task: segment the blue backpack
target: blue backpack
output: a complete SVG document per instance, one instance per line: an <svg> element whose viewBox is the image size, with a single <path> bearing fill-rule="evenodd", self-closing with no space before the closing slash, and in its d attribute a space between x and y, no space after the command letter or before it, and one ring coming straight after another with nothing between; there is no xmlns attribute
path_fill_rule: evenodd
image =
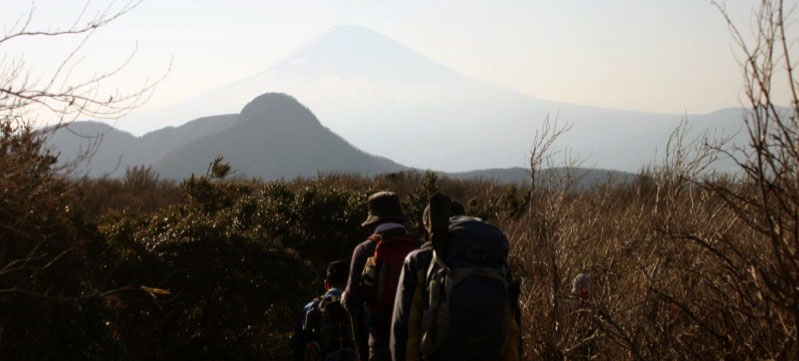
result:
<svg viewBox="0 0 799 361"><path fill-rule="evenodd" d="M509 345L509 330L515 319L515 301L507 266L507 259L509 251L509 242L499 229L484 222L478 218L460 216L450 218L447 239L446 255L442 256L435 252L426 273L426 294L427 306L422 319L422 353L425 360L474 360L478 361L499 360Z"/></svg>

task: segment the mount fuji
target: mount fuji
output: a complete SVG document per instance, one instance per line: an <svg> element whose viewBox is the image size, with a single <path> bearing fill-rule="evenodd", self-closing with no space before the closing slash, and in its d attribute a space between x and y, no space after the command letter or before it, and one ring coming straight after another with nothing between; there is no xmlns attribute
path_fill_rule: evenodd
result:
<svg viewBox="0 0 799 361"><path fill-rule="evenodd" d="M561 137L558 144L571 148L573 154L591 157L584 166L635 172L661 153L673 129L686 117L694 135L709 130L732 134L742 126L743 109L727 109L712 113L695 115L651 113L609 109L543 100L500 86L474 79L450 69L373 30L357 26L337 26L263 72L160 109L130 115L116 123L122 129L138 134L165 126L177 126L197 118L238 112L249 100L267 92L287 93L312 110L322 124L359 149L414 168L459 172L480 169L524 166L536 131L548 116L572 125L572 129Z"/></svg>

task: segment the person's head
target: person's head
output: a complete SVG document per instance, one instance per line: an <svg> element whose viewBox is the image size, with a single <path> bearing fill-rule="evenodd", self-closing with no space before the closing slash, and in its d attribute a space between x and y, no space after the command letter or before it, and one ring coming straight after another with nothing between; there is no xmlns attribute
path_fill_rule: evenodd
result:
<svg viewBox="0 0 799 361"><path fill-rule="evenodd" d="M399 198L395 193L387 191L382 191L371 195L367 200L368 216L366 220L362 224L362 226L373 229L381 224L390 222L405 223L406 217L402 211Z"/></svg>
<svg viewBox="0 0 799 361"><path fill-rule="evenodd" d="M457 216L461 216L466 214L465 209L462 204L456 201L450 201L450 210L449 217ZM422 223L423 221L423 227L426 234L429 228L431 220L430 207L429 203L425 208L423 212Z"/></svg>
<svg viewBox="0 0 799 361"><path fill-rule="evenodd" d="M574 279L572 283L572 288L571 292L573 296L579 298L583 300L587 300L591 295L592 288L590 275L583 273L577 275Z"/></svg>
<svg viewBox="0 0 799 361"><path fill-rule="evenodd" d="M326 273L326 277L324 283L325 290L328 290L332 288L336 288L341 289L345 288L348 279L349 273L349 263L344 260L338 260L330 263L327 267Z"/></svg>

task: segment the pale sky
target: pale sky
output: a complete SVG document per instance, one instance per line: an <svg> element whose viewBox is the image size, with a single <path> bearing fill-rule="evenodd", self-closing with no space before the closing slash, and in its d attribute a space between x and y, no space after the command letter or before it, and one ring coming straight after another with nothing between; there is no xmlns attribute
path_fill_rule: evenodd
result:
<svg viewBox="0 0 799 361"><path fill-rule="evenodd" d="M263 71L335 25L352 24L369 27L442 64L468 76L505 86L537 98L611 108L670 113L704 113L741 104L741 73L728 30L718 10L705 0L550 0L504 1L382 1L146 0L139 7L95 34L79 54L82 59L71 76L75 79L118 65L138 45L134 60L110 85L124 90L138 87L145 79L159 78L173 59L171 71L144 109L158 108ZM44 39L18 41L0 46L0 57L25 59L34 75L52 70L79 39ZM84 6L81 0L40 0L34 18L34 26L69 26ZM0 22L7 28L30 8L30 0L3 0L0 4ZM735 19L745 27L758 0L728 0L726 5ZM90 8L95 10L108 2L95 0Z"/></svg>

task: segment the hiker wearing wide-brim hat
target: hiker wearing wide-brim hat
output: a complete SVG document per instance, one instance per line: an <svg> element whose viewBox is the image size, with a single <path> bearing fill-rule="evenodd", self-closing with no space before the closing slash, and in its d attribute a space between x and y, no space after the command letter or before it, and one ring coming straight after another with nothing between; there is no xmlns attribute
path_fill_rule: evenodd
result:
<svg viewBox="0 0 799 361"><path fill-rule="evenodd" d="M362 325L361 320L365 319L364 306L369 310L368 329L363 332L356 331L361 360L377 361L390 360L389 348L390 326L396 288L405 255L418 248L420 241L419 237L408 234L403 224L406 220L399 198L394 192L382 191L371 195L367 201L368 216L361 226L371 229L372 234L367 240L359 244L353 251L349 279L343 297L343 305L352 316L354 325ZM392 277L380 277L381 273Z"/></svg>
<svg viewBox="0 0 799 361"><path fill-rule="evenodd" d="M367 219L361 224L364 227L372 227L380 224L389 222L400 223L404 223L406 218L402 211L399 198L395 193L387 191L381 191L370 196L367 201L368 215Z"/></svg>

